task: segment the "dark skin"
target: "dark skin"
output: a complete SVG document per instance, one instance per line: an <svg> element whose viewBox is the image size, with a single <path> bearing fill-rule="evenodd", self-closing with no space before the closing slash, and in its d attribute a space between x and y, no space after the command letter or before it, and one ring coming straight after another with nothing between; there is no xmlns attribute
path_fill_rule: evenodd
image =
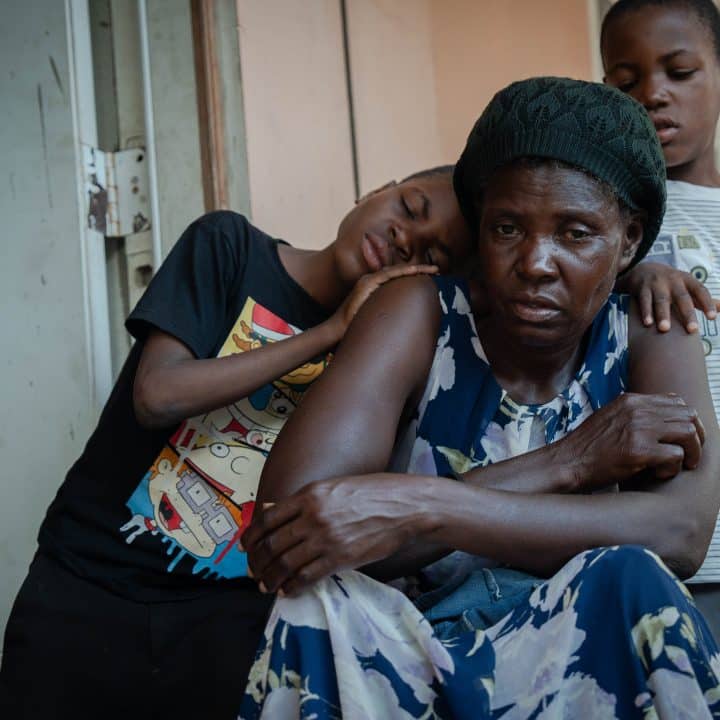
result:
<svg viewBox="0 0 720 720"><path fill-rule="evenodd" d="M145 343L134 383L134 406L139 422L149 428L170 427L185 419L232 403L335 346L343 336L358 309L376 289L389 280L400 276L448 270L453 266L461 266L472 249L472 241L452 190L450 174L417 178L397 184L391 183L361 199L342 221L335 241L324 249L317 251L302 250L283 245L279 247L280 259L290 276L324 307L334 312L328 320L280 343L271 343L257 349L221 358L197 359L186 345L173 336L158 330L152 332Z"/></svg>
<svg viewBox="0 0 720 720"><path fill-rule="evenodd" d="M456 548L545 575L555 571L574 554L595 546L634 543L654 549L681 577L693 574L703 559L720 505L718 429L705 379L702 351L697 339L674 327L671 340L643 326L635 309L629 321L630 369L629 392L606 406L564 439L526 455L468 472L465 481L385 473L398 425L407 409L417 405L432 359L440 315L435 290L425 278L410 278L385 286L363 307L332 364L285 427L265 467L258 496L276 504L258 513L243 540L253 572L264 590L295 593L321 577L341 569L364 567L381 579L406 573ZM479 245L491 312L474 315L480 338L501 383L518 402L545 402L559 392L577 369L582 338L610 291L610 279L628 265L643 231L638 216L622 217L616 201L607 198L593 181L575 170L510 166L495 174L482 207ZM643 477L638 490L595 495L573 494ZM334 452L297 452L297 448L317 447L317 437Z"/></svg>
<svg viewBox="0 0 720 720"><path fill-rule="evenodd" d="M696 16L683 7L647 7L623 14L608 25L603 38L602 53L606 82L629 94L644 106L656 126L666 161L668 178L711 187L720 187L720 175L715 163L714 141L720 106L720 63L710 30L704 27ZM667 299L672 297L689 332L697 331L693 305L702 310L712 319L716 316L716 307L704 287L697 280L669 273L660 265L646 262L623 280L622 290L638 297L644 322L652 324L654 315L660 330L665 332L670 326L670 311Z"/></svg>
<svg viewBox="0 0 720 720"><path fill-rule="evenodd" d="M462 268L471 252L473 244L452 190L450 175L437 175L389 184L361 199L341 222L335 242L320 251L303 250L287 246L279 246L280 259L291 277L322 305L335 312L329 320L281 343L268 344L256 350L220 358L198 359L186 345L172 335L159 330L152 331L145 344L134 384L134 407L139 423L148 428L171 427L185 419L232 403L335 346L341 339L357 310L375 290L390 279L405 275ZM673 273L678 297L685 292L686 283L697 283L692 276L662 267L659 271L662 281ZM669 313L670 295L657 305L657 314ZM636 291L641 295L647 291L642 284Z"/></svg>
<svg viewBox="0 0 720 720"><path fill-rule="evenodd" d="M695 14L682 7L659 7L647 6L637 11L621 15L607 27L602 48L605 82L629 94L644 106L655 126L664 152L669 179L720 188L720 174L715 166L714 139L720 107L720 63L709 28L704 28Z"/></svg>

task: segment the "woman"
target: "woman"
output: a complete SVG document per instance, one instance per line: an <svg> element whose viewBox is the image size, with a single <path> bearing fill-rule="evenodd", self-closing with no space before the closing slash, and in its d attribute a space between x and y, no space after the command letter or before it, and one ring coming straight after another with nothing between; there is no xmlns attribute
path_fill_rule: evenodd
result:
<svg viewBox="0 0 720 720"><path fill-rule="evenodd" d="M670 568L683 577L693 574L703 559L720 503L718 434L697 339L676 328L664 337L643 324L633 302L610 294L615 278L640 260L657 235L665 202L662 153L653 129L640 105L613 88L557 78L540 78L513 84L496 95L474 128L453 177L460 204L478 239L478 280L487 298L490 312L478 312L473 293L462 283L413 278L380 288L358 315L334 361L288 423L264 469L259 499L278 503L258 515L243 539L254 575L268 591L291 595L315 582L307 593L276 602L246 695L241 716L394 717L709 717L720 712L720 656L706 625ZM403 593L356 572L331 573L358 566L383 579L419 574L405 592L423 591L414 607ZM307 451L320 439L333 453ZM389 467L406 469L408 474L382 472ZM402 436L391 459L397 428Z"/></svg>

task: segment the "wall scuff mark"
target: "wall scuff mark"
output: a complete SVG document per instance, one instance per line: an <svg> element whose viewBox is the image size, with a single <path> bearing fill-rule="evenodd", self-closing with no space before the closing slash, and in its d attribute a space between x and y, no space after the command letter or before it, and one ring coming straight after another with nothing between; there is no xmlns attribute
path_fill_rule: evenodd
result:
<svg viewBox="0 0 720 720"><path fill-rule="evenodd" d="M54 58L49 54L49 60L52 71L57 85L64 100L65 97L64 88L63 88L59 73Z"/></svg>
<svg viewBox="0 0 720 720"><path fill-rule="evenodd" d="M50 179L47 138L43 97L41 84L37 84L37 90L38 106L39 110L41 130L43 153L45 174L47 190L48 203L50 208L53 208L53 204Z"/></svg>

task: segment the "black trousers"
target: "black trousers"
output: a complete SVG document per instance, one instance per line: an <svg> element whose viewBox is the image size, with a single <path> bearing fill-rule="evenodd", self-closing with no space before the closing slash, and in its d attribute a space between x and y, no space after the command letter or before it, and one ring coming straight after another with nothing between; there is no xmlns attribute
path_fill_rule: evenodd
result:
<svg viewBox="0 0 720 720"><path fill-rule="evenodd" d="M0 718L43 720L93 718L135 720L157 718L222 720L236 717L249 672L273 599L251 590L227 590L184 601L146 604L128 601L70 573L47 556L38 553L16 599L6 628L0 676Z"/></svg>

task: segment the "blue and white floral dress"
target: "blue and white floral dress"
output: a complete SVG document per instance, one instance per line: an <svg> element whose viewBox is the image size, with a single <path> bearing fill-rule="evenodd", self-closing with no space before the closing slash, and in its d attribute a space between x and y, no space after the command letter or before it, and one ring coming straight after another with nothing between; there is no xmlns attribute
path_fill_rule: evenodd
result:
<svg viewBox="0 0 720 720"><path fill-rule="evenodd" d="M623 546L592 550L576 556L547 582L510 569L495 569L491 560L456 553L426 569L424 580L435 585L415 603L398 590L357 572L344 572L325 579L299 597L276 600L242 703L240 718L345 718L351 720L383 720L387 718L499 718L510 720L575 718L665 720L720 718L720 652L685 588L655 555L643 548ZM415 473L455 477L471 468L505 460L559 439L623 391L627 372L627 300L612 295L589 329L583 365L564 392L547 404L532 406L516 404L497 384L477 336L464 285L441 277L437 280L443 315L434 361L416 418L396 449L393 467Z"/></svg>

